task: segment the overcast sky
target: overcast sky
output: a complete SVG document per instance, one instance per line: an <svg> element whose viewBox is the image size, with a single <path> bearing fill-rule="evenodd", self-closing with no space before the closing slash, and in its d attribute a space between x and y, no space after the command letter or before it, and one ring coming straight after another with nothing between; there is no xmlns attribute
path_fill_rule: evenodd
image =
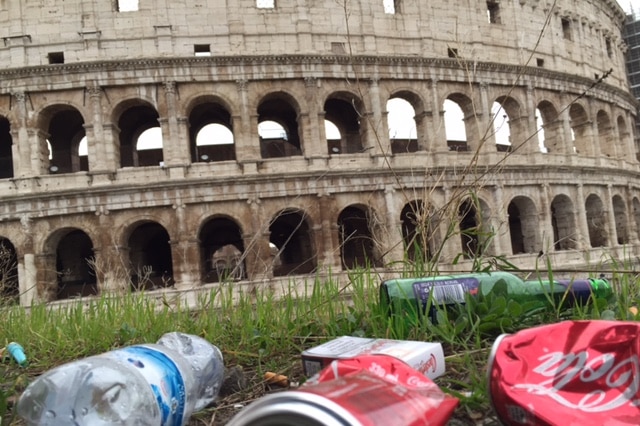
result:
<svg viewBox="0 0 640 426"><path fill-rule="evenodd" d="M640 14L640 0L617 0L618 2L624 10L628 13L635 12L636 14Z"/></svg>

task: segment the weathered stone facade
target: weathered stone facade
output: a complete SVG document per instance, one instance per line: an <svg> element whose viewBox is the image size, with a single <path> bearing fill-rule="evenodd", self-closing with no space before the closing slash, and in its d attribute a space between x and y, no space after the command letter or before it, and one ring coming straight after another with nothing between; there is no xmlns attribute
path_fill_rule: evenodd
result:
<svg viewBox="0 0 640 426"><path fill-rule="evenodd" d="M466 259L456 267L467 267L476 254L506 255L519 267L534 268L543 252L556 267L569 268L635 254L640 250L640 170L633 132L637 106L626 81L622 32L625 15L613 0L426 1L422 0L313 2L309 1L142 0L129 12L120 1L56 0L1 0L0 5L0 60L5 66L0 75L0 235L18 267L2 276L19 291L22 304L139 286L182 290L212 286L228 277L257 283L279 277L286 280L368 264L384 267L403 260L415 241L422 252L408 257L425 256L446 268L462 253ZM412 108L416 135L402 139L389 134L390 99L401 99ZM161 147L142 146L140 136L153 127L161 130ZM201 129L212 126L229 134L201 142ZM494 132L498 119L510 130L507 143ZM465 120L450 124L450 104L460 111ZM274 136L258 126L275 122L280 133ZM334 124L339 136L327 134L326 121ZM452 136L452 127L465 130L463 138Z"/></svg>

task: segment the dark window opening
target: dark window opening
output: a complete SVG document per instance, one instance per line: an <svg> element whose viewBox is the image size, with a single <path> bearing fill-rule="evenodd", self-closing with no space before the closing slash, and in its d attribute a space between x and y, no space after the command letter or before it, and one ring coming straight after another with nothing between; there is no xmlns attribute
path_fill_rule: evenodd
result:
<svg viewBox="0 0 640 426"><path fill-rule="evenodd" d="M447 50L447 54L449 58L457 58L458 56L458 49L454 48L448 48Z"/></svg>
<svg viewBox="0 0 640 426"><path fill-rule="evenodd" d="M500 11L500 7L498 2L494 1L488 1L487 4L487 12L488 22L494 24L500 24L501 22Z"/></svg>
<svg viewBox="0 0 640 426"><path fill-rule="evenodd" d="M194 46L194 52L195 56L211 56L210 44L197 44L195 45Z"/></svg>
<svg viewBox="0 0 640 426"><path fill-rule="evenodd" d="M227 218L216 218L207 222L203 227L199 235L199 239L201 243L202 278L205 283L240 280L246 278L245 258L246 256L240 229L235 222Z"/></svg>
<svg viewBox="0 0 640 426"><path fill-rule="evenodd" d="M62 52L50 52L48 55L48 60L49 64L64 64L64 53Z"/></svg>
<svg viewBox="0 0 640 426"><path fill-rule="evenodd" d="M572 40L571 27L571 23L569 19L567 18L562 18L561 20L563 35L564 38L568 40Z"/></svg>
<svg viewBox="0 0 640 426"><path fill-rule="evenodd" d="M57 300L80 296L85 296L98 294L97 282L93 265L95 265L92 241L87 234L79 230L73 230L61 239L56 251L57 290L56 295Z"/></svg>
<svg viewBox="0 0 640 426"><path fill-rule="evenodd" d="M609 39L605 39L605 40L607 55L610 58L614 57L613 56L613 51L611 42Z"/></svg>
<svg viewBox="0 0 640 426"><path fill-rule="evenodd" d="M129 254L129 259L131 267L130 276L132 290L151 290L159 288L170 287L174 285L172 260L172 256L169 236L165 228L156 223L149 222L138 226L131 234L128 240Z"/></svg>
<svg viewBox="0 0 640 426"><path fill-rule="evenodd" d="M316 268L316 257L310 228L304 213L295 211L286 211L278 214L269 227L270 237L270 246L274 254L272 262L274 276L284 276L292 274L304 274L313 272Z"/></svg>
<svg viewBox="0 0 640 426"><path fill-rule="evenodd" d="M544 67L544 59L540 58L537 58L536 62L538 67Z"/></svg>

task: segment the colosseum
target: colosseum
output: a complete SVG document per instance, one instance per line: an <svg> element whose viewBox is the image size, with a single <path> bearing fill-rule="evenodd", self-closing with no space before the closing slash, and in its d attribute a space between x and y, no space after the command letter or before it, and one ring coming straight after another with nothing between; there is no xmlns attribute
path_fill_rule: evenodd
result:
<svg viewBox="0 0 640 426"><path fill-rule="evenodd" d="M212 288L231 280L252 285L268 282L314 279L319 274L343 275L355 267L367 266L387 271L409 262L430 262L442 268L470 268L477 259L503 258L523 269L536 267L542 257L558 268L581 268L618 259L634 259L640 250L640 165L633 131L638 105L630 93L625 70L624 13L614 0L338 0L320 3L307 0L1 0L0 59L5 65L0 72L0 275L4 293L27 305L134 288L162 292Z"/></svg>

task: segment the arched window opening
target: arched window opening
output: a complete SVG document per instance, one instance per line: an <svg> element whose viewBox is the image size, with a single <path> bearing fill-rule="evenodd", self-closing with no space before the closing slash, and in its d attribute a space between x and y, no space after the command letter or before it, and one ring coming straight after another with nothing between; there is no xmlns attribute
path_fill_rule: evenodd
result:
<svg viewBox="0 0 640 426"><path fill-rule="evenodd" d="M240 228L236 222L228 218L214 218L204 224L199 234L202 271L202 280L207 283L242 280L247 277L245 265L245 250Z"/></svg>
<svg viewBox="0 0 640 426"><path fill-rule="evenodd" d="M135 227L128 240L131 282L132 290L151 290L159 288L170 287L174 285L171 249L169 235L165 228L155 222L147 222Z"/></svg>
<svg viewBox="0 0 640 426"><path fill-rule="evenodd" d="M88 171L88 162L81 162L78 150L81 140L85 137L84 120L82 116L76 109L66 106L52 106L42 113L44 120L49 119L46 129L50 151L49 164L46 166L50 173L71 173L81 171Z"/></svg>
<svg viewBox="0 0 640 426"><path fill-rule="evenodd" d="M535 205L532 200L527 197L519 196L513 199L509 205L507 210L509 219L509 227L512 251L513 254L530 253L535 253L540 250L538 234L539 224Z"/></svg>
<svg viewBox="0 0 640 426"><path fill-rule="evenodd" d="M8 239L0 237L0 306L15 304L19 303L20 290L19 289L17 253L15 247Z"/></svg>
<svg viewBox="0 0 640 426"><path fill-rule="evenodd" d="M637 238L640 239L640 200L634 196L633 201L633 220L635 221Z"/></svg>
<svg viewBox="0 0 640 426"><path fill-rule="evenodd" d="M538 104L536 111L536 120L539 132L538 135L538 140L541 152L547 152L560 153L565 152L563 149L563 129L562 124L558 119L558 113L555 107L549 101L543 101Z"/></svg>
<svg viewBox="0 0 640 426"><path fill-rule="evenodd" d="M362 141L364 129L361 128L360 115L361 110L358 110L360 103L349 94L345 94L335 98L329 98L324 104L325 119L333 123L339 131L341 138L338 143L334 140L327 140L328 150L329 154L344 154L364 152ZM350 98L350 101L342 98Z"/></svg>
<svg viewBox="0 0 640 426"><path fill-rule="evenodd" d="M219 124L208 124L199 131L196 136L196 161L204 162L217 161L228 161L235 160L235 150L233 134L230 129L223 125Z"/></svg>
<svg viewBox="0 0 640 426"><path fill-rule="evenodd" d="M406 100L402 98L396 97L388 100L386 105L387 113L387 119L392 152L394 154L411 152L415 152L419 150L415 117L416 113L414 107Z"/></svg>
<svg viewBox="0 0 640 426"><path fill-rule="evenodd" d="M511 139L510 120L509 116L501 104L497 102L493 102L491 111L492 115L492 124L497 150L499 152L507 152L511 151Z"/></svg>
<svg viewBox="0 0 640 426"><path fill-rule="evenodd" d="M619 116L617 120L618 134L620 151L619 156L625 156L627 152L632 152L630 149L634 144L630 133L627 127L627 124L625 120L622 116ZM636 158L637 156L637 152L635 152Z"/></svg>
<svg viewBox="0 0 640 426"><path fill-rule="evenodd" d="M585 110L581 105L575 103L571 105L569 110L570 122L572 133L574 152L581 155L591 156L595 154L593 148L591 141L590 125L588 116Z"/></svg>
<svg viewBox="0 0 640 426"><path fill-rule="evenodd" d="M411 261L418 263L427 263L433 259L433 251L435 235L437 225L432 213L420 199L409 203L404 207L401 213L402 235L407 258Z"/></svg>
<svg viewBox="0 0 640 426"><path fill-rule="evenodd" d="M612 200L615 223L616 229L617 243L621 245L629 243L629 236L627 226L627 211L625 203L622 197L618 195L615 195Z"/></svg>
<svg viewBox="0 0 640 426"><path fill-rule="evenodd" d="M375 238L369 213L360 207L351 206L344 209L340 214L338 220L340 249L341 251L342 267L347 270L357 268L364 268L372 266L380 266L381 260L376 256L375 249L376 245L374 239Z"/></svg>
<svg viewBox="0 0 640 426"><path fill-rule="evenodd" d="M329 148L329 154L341 154L341 146L342 136L339 129L335 124L328 120L324 120L326 137Z"/></svg>
<svg viewBox="0 0 640 426"><path fill-rule="evenodd" d="M450 99L446 99L443 105L445 129L448 151L467 151L469 150L467 138L464 113L460 105L456 102Z"/></svg>
<svg viewBox="0 0 640 426"><path fill-rule="evenodd" d="M570 198L565 195L558 195L553 199L551 206L551 215L555 250L569 250L576 249L576 233L573 204Z"/></svg>
<svg viewBox="0 0 640 426"><path fill-rule="evenodd" d="M601 199L596 194L590 194L586 201L585 205L590 243L592 248L607 246L608 234L606 227L606 222L605 217L604 206Z"/></svg>
<svg viewBox="0 0 640 426"><path fill-rule="evenodd" d="M260 138L260 145L262 158L278 158L302 155L301 143L298 131L297 111L288 95L281 93L274 93L267 98L258 106L258 131Z"/></svg>
<svg viewBox="0 0 640 426"><path fill-rule="evenodd" d="M200 103L195 106L189 114L189 132L191 156L191 162L202 162L236 161L235 143L231 115L227 109L216 99L207 98L200 99Z"/></svg>
<svg viewBox="0 0 640 426"><path fill-rule="evenodd" d="M80 230L72 230L60 239L56 251L56 263L57 285L56 300L65 299L75 297L93 295L98 294L96 275L94 270L95 260L92 241L86 233Z"/></svg>
<svg viewBox="0 0 640 426"><path fill-rule="evenodd" d="M610 158L616 158L616 144L617 142L614 136L613 126L608 114L604 111L600 110L597 114L597 120L598 138L601 154Z"/></svg>
<svg viewBox="0 0 640 426"><path fill-rule="evenodd" d="M471 200L465 200L460 206L458 210L459 224L461 238L462 252L463 257L470 259L475 258L481 255L481 232L482 232L479 215L475 205Z"/></svg>
<svg viewBox="0 0 640 426"><path fill-rule="evenodd" d="M543 153L547 153L548 149L546 146L546 140L545 127L542 112L536 107L535 113L537 137L539 151Z"/></svg>
<svg viewBox="0 0 640 426"><path fill-rule="evenodd" d="M270 234L270 246L273 251L277 250L277 254L274 258L273 276L281 276L310 273L316 270L316 256L310 227L304 213L297 211L284 211L279 214L273 219L269 228Z"/></svg>
<svg viewBox="0 0 640 426"><path fill-rule="evenodd" d="M4 117L0 117L0 179L15 177L14 176L12 146L12 137L10 131L10 122Z"/></svg>
<svg viewBox="0 0 640 426"><path fill-rule="evenodd" d="M139 104L128 108L123 112L118 121L120 150L120 159L121 167L130 167L161 166L164 164L163 153L163 143L162 132L158 120L159 116L156 110L146 103L139 101Z"/></svg>

